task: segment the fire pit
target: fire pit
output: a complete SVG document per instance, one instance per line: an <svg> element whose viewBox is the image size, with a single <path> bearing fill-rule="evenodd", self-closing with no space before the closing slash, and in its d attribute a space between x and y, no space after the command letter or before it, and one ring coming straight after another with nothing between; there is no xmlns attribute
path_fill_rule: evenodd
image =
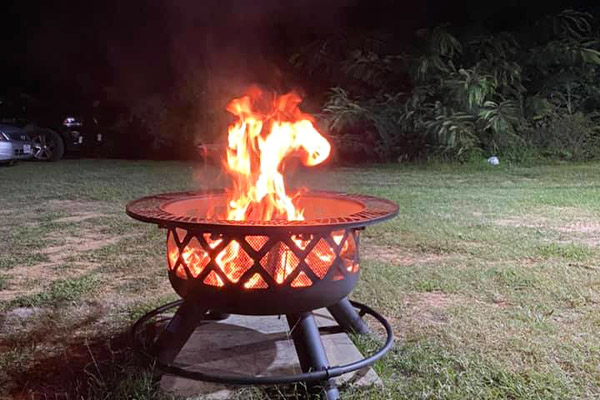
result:
<svg viewBox="0 0 600 400"><path fill-rule="evenodd" d="M235 101L227 108L241 119L229 129L228 169L235 178L233 191L222 191L166 193L142 198L128 204L126 210L130 217L167 229L167 263L170 282L182 300L162 307L144 316L133 327L134 334L151 317L168 308L180 307L155 343L159 366L169 372L189 378L224 383L249 384L268 384L306 381L314 388L322 384L324 397L329 400L338 399L339 395L332 378L373 363L391 348L393 339L390 327L383 317L365 305L349 301L347 297L357 283L360 269L359 248L360 231L367 225L394 217L398 211L397 204L376 197L332 192L306 191L288 197L280 171L282 159L293 151L301 150L306 153L303 160L308 166L320 162L329 155L329 144L319 135L306 115L299 112L296 97L278 99L274 112L257 115L251 108L252 95ZM247 315L286 315L303 374L268 377L208 375L175 365L173 361L199 322L227 313ZM384 346L372 356L348 365L330 367L312 311L325 306L343 329L357 333L367 333L368 329L360 315L371 314L385 326L388 336ZM269 134L263 133L263 123L271 121ZM262 121L258 130L252 127L256 120Z"/></svg>

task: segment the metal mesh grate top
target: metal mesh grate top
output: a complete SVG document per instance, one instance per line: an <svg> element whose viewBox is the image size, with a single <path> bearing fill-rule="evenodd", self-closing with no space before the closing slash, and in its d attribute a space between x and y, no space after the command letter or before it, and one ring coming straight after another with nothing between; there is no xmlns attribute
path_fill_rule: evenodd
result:
<svg viewBox="0 0 600 400"><path fill-rule="evenodd" d="M186 229L202 229L218 232L240 232L258 234L262 231L266 234L282 231L293 233L311 232L327 229L359 227L394 217L398 212L398 206L391 201L371 196L319 191L309 192L298 198L298 206L305 210L305 220L299 221L276 220L266 221L234 221L208 217L212 215L223 215L226 203L225 191L213 191L209 192L184 192L160 194L134 200L126 206L127 215L142 221L158 224L163 227L180 227Z"/></svg>

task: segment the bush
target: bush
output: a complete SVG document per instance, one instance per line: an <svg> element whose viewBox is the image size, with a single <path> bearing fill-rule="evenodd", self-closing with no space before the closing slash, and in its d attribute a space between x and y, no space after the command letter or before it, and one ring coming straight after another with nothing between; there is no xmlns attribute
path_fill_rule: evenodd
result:
<svg viewBox="0 0 600 400"><path fill-rule="evenodd" d="M335 138L363 149L363 153L384 160L427 158L466 160L479 152L483 157L495 154L518 160L538 154L572 160L587 159L599 156L598 133L593 121L600 106L600 34L590 13L566 10L528 27L525 31L456 36L446 25L417 32L414 47L401 52L391 36L383 34L354 38L348 35L340 35L308 48L308 52L294 55L293 63L310 74L318 74L333 87L323 107L324 119Z"/></svg>
<svg viewBox="0 0 600 400"><path fill-rule="evenodd" d="M530 131L530 140L533 146L543 155L547 157L568 160L587 160L600 157L600 131L595 123L587 116L580 112L574 114L556 115L548 119L548 121L540 126Z"/></svg>

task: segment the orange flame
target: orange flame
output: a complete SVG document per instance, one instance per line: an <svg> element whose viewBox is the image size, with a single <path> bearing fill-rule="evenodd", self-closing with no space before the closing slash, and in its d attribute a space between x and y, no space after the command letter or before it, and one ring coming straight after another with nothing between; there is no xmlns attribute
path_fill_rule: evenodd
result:
<svg viewBox="0 0 600 400"><path fill-rule="evenodd" d="M218 217L230 220L240 221L247 220L266 221L278 219L291 220L304 220L304 211L295 204L296 195L289 195L286 190L282 169L283 162L288 156L299 155L304 165L313 166L321 163L327 159L331 150L330 144L315 128L313 118L299 109L301 98L294 92L277 97L265 95L259 88L252 88L246 96L232 100L226 109L238 118L229 126L227 155L224 167L233 178L233 188L227 191L227 213ZM238 242L232 239L213 259L223 274L233 283L238 282L242 275L255 264ZM285 245L279 242L261 261L262 267L267 270L278 284L283 283L298 265L298 256ZM175 266L179 256L195 279L210 262L210 255L193 239L180 252L170 238L168 256L171 267ZM318 265L331 265L335 257L333 249L324 241L322 246L316 246L305 260L321 279L327 271L321 267L316 273ZM242 285L248 289L266 288L266 284L259 274L255 274ZM313 281L302 271L291 283L292 288L310 286ZM212 271L204 280L205 284L219 287L224 285L223 279ZM203 239L214 250L223 240L205 233ZM292 236L292 240L300 249L305 249L311 239ZM180 278L187 278L184 268L178 268L176 272ZM344 231L332 237L339 246ZM268 238L256 236L255 240L264 244ZM348 250L345 242L342 254Z"/></svg>
<svg viewBox="0 0 600 400"><path fill-rule="evenodd" d="M294 153L300 155L303 163L308 166L314 166L326 160L330 153L331 147L329 143L315 128L313 118L298 108L301 98L293 92L270 100L259 89L253 88L248 95L231 101L227 107L228 111L239 118L229 128L226 168L234 180L233 190L228 193L228 209L226 218L230 220L261 220L266 221L275 219L304 220L303 211L294 205L293 198L287 194L281 169L283 160ZM267 101L267 111L259 110Z"/></svg>

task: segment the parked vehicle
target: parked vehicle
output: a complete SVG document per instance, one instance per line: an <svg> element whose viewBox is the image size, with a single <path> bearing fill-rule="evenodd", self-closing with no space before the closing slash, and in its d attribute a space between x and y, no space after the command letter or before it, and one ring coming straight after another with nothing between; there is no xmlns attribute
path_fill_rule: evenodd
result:
<svg viewBox="0 0 600 400"><path fill-rule="evenodd" d="M32 143L26 132L18 127L6 124L0 124L0 162L11 164L18 160L30 158L32 155Z"/></svg>
<svg viewBox="0 0 600 400"><path fill-rule="evenodd" d="M89 149L103 142L103 136L99 131L97 122L93 115L83 117L84 112L74 112L74 107L44 103L24 94L7 98L0 99L0 123L5 123L20 127L27 133L32 143L32 157L41 161L58 161L65 155L79 155L83 149Z"/></svg>

